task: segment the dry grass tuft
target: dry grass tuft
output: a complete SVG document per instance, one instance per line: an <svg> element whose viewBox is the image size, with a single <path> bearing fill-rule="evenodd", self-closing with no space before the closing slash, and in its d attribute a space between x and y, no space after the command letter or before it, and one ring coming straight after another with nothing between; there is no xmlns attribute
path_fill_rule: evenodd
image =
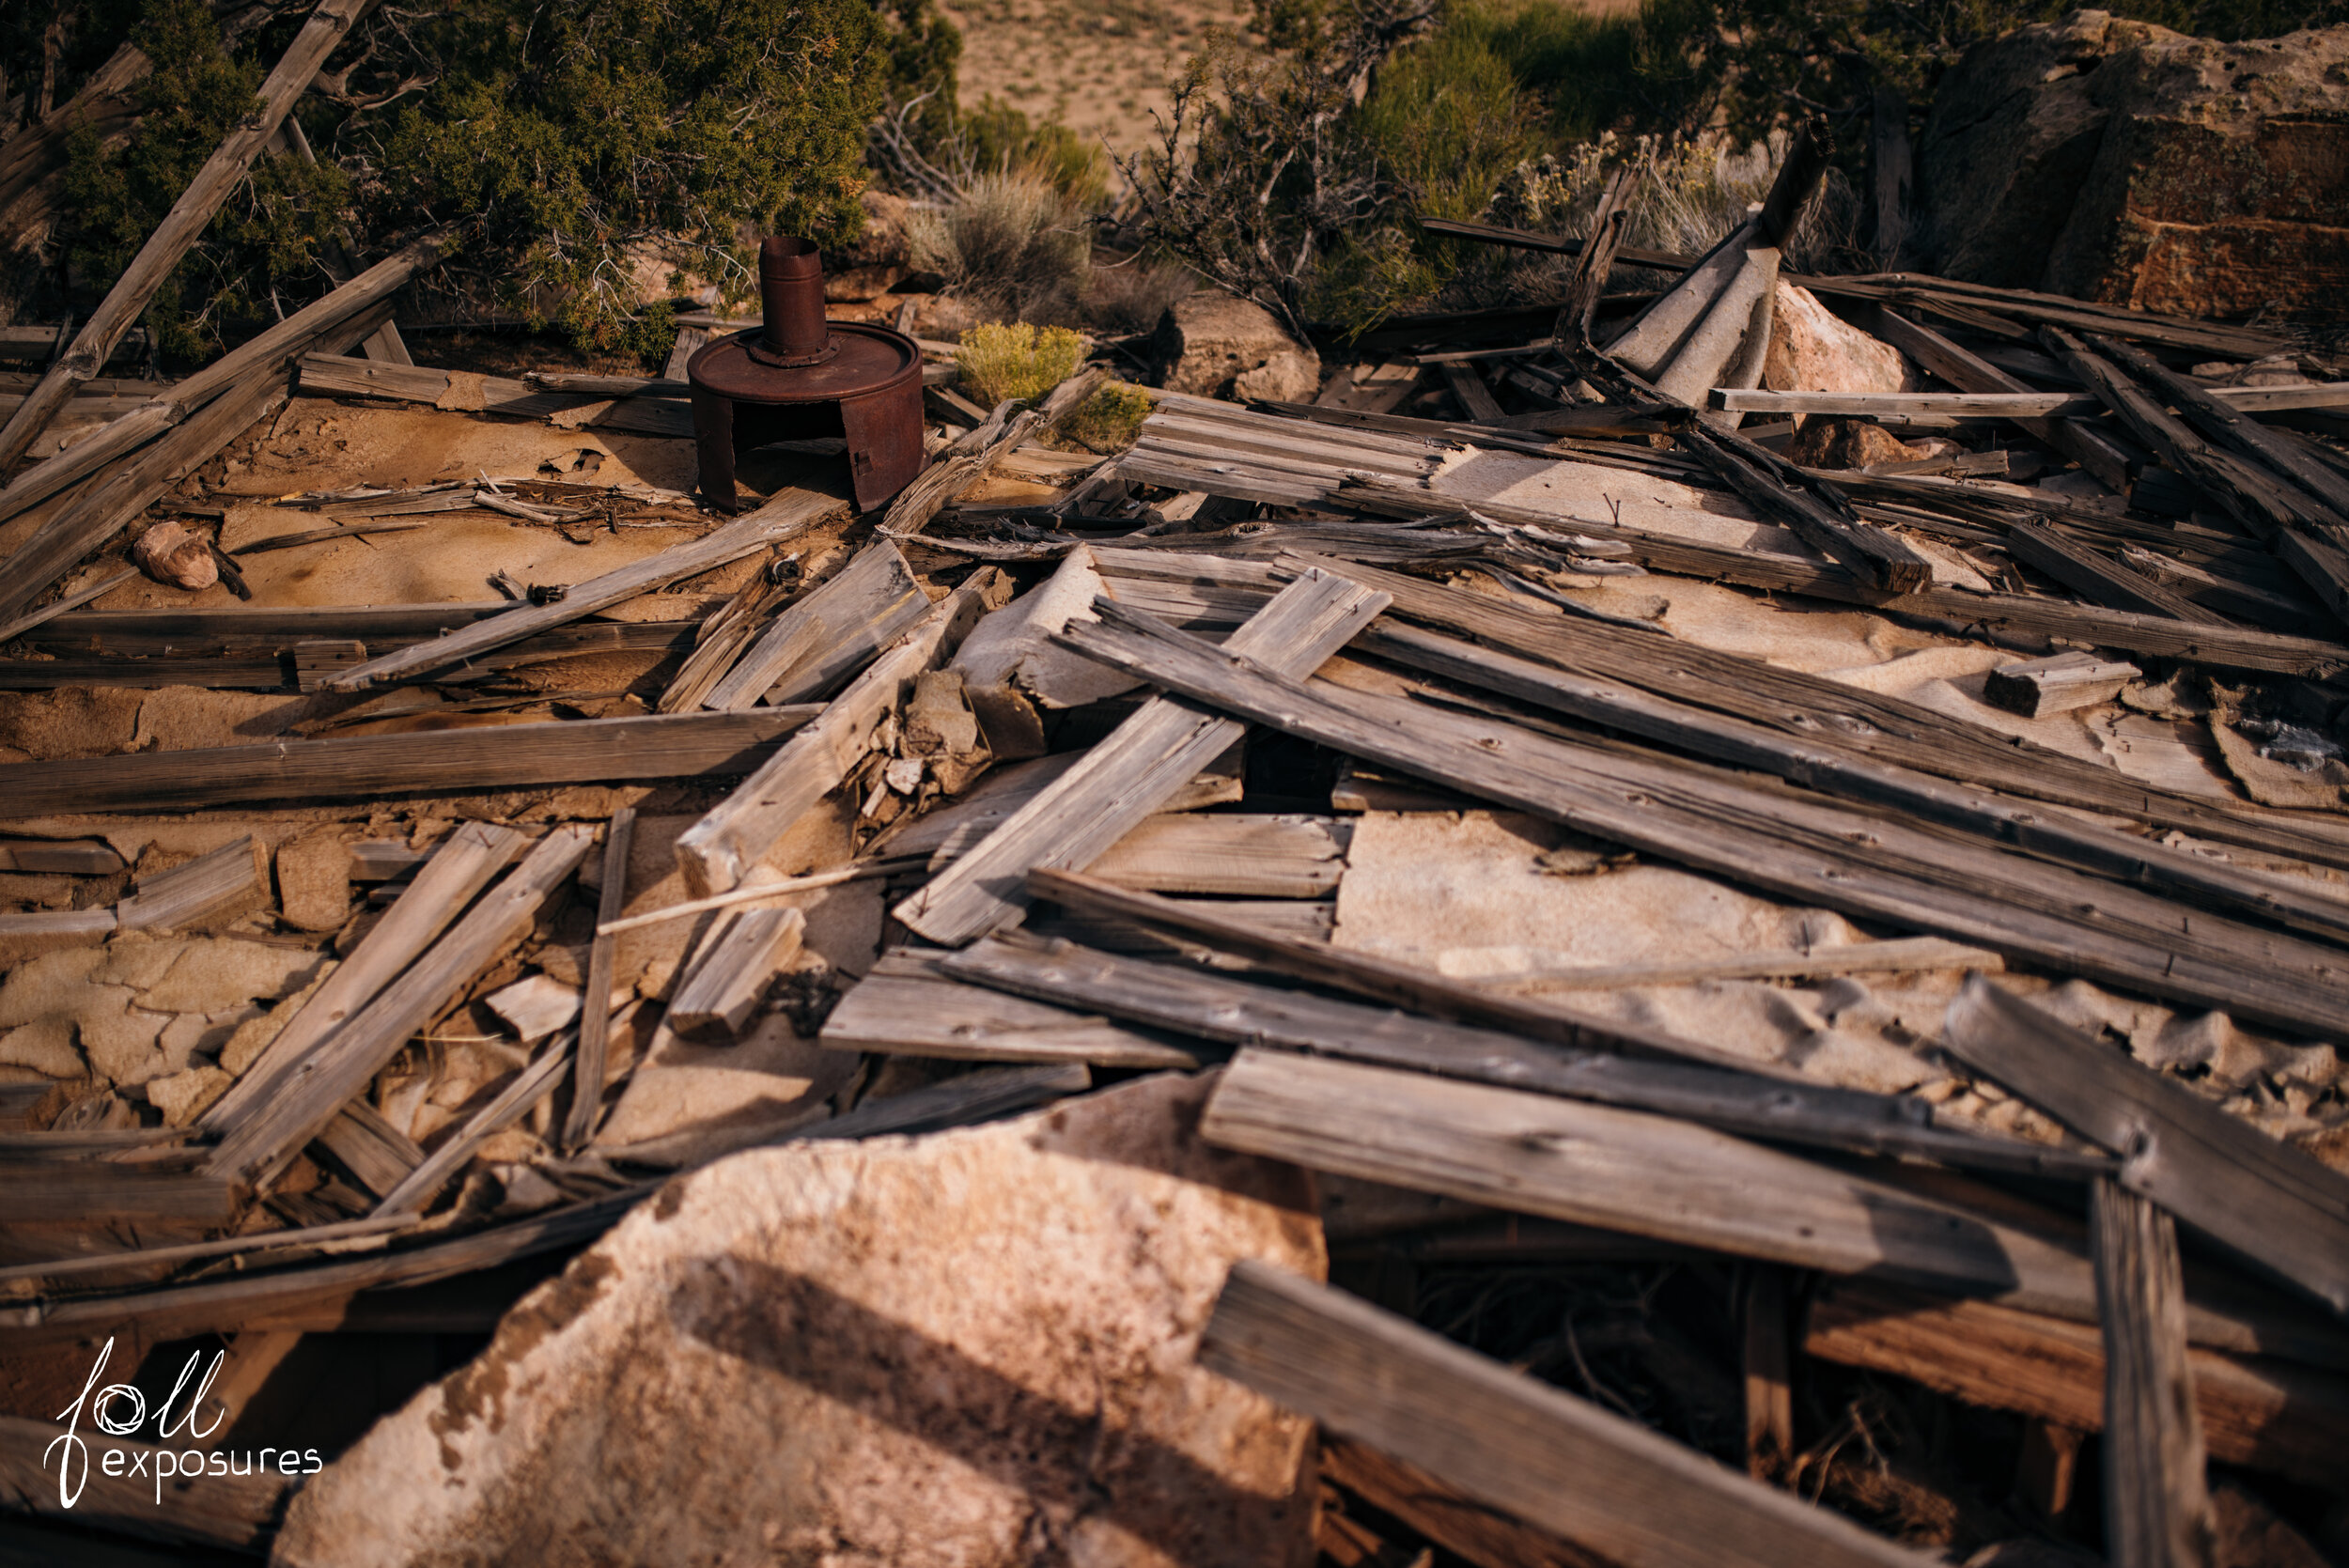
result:
<svg viewBox="0 0 2349 1568"><path fill-rule="evenodd" d="M1033 174L1014 172L980 176L970 183L962 199L942 207L917 209L910 217L909 236L916 266L941 273L949 289L982 306L1023 318L1065 314L1073 304L1090 261L1090 241L1081 214L1050 182Z"/></svg>

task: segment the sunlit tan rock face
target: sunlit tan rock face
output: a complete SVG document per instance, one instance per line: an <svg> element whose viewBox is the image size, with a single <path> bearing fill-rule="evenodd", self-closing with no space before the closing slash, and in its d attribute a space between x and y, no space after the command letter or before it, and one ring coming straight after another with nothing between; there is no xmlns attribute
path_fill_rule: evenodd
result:
<svg viewBox="0 0 2349 1568"><path fill-rule="evenodd" d="M1926 259L1947 276L1995 285L2041 288L2153 311L2197 316L2237 316L2272 304L2288 316L2339 318L2349 303L2349 26L2308 31L2275 39L2219 44L2093 11L2076 11L2058 23L2027 27L1969 52L1940 86L1919 148Z"/></svg>
<svg viewBox="0 0 2349 1568"><path fill-rule="evenodd" d="M284 1564L925 1564L954 1568L1025 1565L1304 1564L1312 1559L1309 1424L1194 1365L1197 1339L1232 1263L1255 1256L1318 1277L1326 1268L1308 1178L1292 1168L1209 1149L1195 1135L1209 1079L1149 1078L1002 1125L920 1138L801 1144L744 1154L677 1180L511 1312L485 1354L390 1417L300 1494L276 1549Z"/></svg>

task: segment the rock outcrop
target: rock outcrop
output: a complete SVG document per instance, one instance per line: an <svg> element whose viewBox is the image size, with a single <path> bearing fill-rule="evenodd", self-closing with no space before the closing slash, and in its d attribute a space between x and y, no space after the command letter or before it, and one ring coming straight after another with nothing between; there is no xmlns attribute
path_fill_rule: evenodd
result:
<svg viewBox="0 0 2349 1568"><path fill-rule="evenodd" d="M1970 50L1941 84L1918 149L1926 263L1942 275L1998 286L2039 288L2158 312L2225 318L2273 306L2291 316L2338 318L2349 312L2349 25L2307 31L2274 39L2222 44L2084 9L2055 23L2029 26Z"/></svg>
<svg viewBox="0 0 2349 1568"><path fill-rule="evenodd" d="M742 1154L678 1179L510 1312L487 1352L386 1420L299 1495L274 1555L288 1565L459 1564L928 1564L936 1568L1307 1563L1313 1559L1309 1423L1194 1364L1198 1338L1232 1263L1253 1256L1318 1277L1325 1265L1309 1179L1291 1167L1207 1148L1195 1130L1211 1079L1153 1078L1008 1123L918 1139L806 1143Z"/></svg>
<svg viewBox="0 0 2349 1568"><path fill-rule="evenodd" d="M1200 396L1310 402L1319 389L1321 366L1315 350L1290 338L1268 310L1217 290L1197 292L1171 305L1156 332L1152 348L1161 369L1159 384L1168 390Z"/></svg>

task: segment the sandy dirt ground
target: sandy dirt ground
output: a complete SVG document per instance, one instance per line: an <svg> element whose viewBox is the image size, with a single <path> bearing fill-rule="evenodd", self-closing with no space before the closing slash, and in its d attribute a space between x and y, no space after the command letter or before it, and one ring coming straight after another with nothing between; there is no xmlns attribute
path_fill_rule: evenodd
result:
<svg viewBox="0 0 2349 1568"><path fill-rule="evenodd" d="M1244 0L1189 0L1153 5L1132 0L965 0L945 9L965 36L959 87L964 103L974 106L989 94L1042 119L1057 115L1088 140L1128 155L1149 145L1155 135L1152 112L1166 113L1171 105L1169 85L1217 27L1239 36L1242 49L1259 46L1243 33L1250 10Z"/></svg>

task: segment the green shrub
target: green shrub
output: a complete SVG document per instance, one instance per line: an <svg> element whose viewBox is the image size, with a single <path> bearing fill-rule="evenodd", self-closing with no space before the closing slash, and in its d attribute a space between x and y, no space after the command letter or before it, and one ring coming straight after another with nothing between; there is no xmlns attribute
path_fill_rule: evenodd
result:
<svg viewBox="0 0 2349 1568"><path fill-rule="evenodd" d="M464 220L476 226L497 271L492 286L502 302L537 322L553 317L583 345L619 347L636 334L630 318L656 289L639 282L631 245L658 234L663 261L718 282L730 303L756 287L746 232L799 234L831 246L861 227L864 126L879 107L892 65L890 35L865 0L449 0L428 39L446 74L421 101L400 111L381 139L373 203L390 226Z"/></svg>
<svg viewBox="0 0 2349 1568"><path fill-rule="evenodd" d="M1121 451L1132 444L1153 406L1146 393L1124 381L1106 380L1081 406L1059 424L1057 434L1100 455Z"/></svg>
<svg viewBox="0 0 2349 1568"><path fill-rule="evenodd" d="M265 154L156 300L148 317L167 348L185 354L216 343L226 322L291 311L330 286L319 253L345 229L370 260L429 226L459 225L465 247L430 283L537 325L558 320L582 347L658 351L674 331L654 304L684 271L717 283L730 303L755 289L750 243L759 232L802 233L829 246L853 237L860 224L866 128L894 83L927 76L950 81L960 39L926 0L894 0L886 18L867 0L422 0L373 10L297 108L317 164ZM138 9L131 36L156 62L138 92L145 117L125 142L110 148L86 136L73 147L57 247L71 287L86 297L121 269L233 124L251 112L257 85L303 20L297 7L227 46L205 0L101 0Z"/></svg>
<svg viewBox="0 0 2349 1568"><path fill-rule="evenodd" d="M975 402L989 408L1006 398L1029 402L1044 396L1073 375L1084 357L1084 342L1075 332L1060 327L1038 328L1025 321L975 326L962 333L957 363L959 380Z"/></svg>
<svg viewBox="0 0 2349 1568"><path fill-rule="evenodd" d="M211 11L199 0L149 0L132 27L130 40L152 57L154 70L134 89L142 117L135 134L111 147L85 128L70 142L56 236L69 274L101 289L125 269L228 132L257 110L261 70L255 61L230 59ZM288 313L325 281L318 262L342 220L351 183L336 165L270 157L257 162L246 188L227 203L158 291L146 318L164 353L178 357L199 356L217 345L224 323L267 314L273 303Z"/></svg>

